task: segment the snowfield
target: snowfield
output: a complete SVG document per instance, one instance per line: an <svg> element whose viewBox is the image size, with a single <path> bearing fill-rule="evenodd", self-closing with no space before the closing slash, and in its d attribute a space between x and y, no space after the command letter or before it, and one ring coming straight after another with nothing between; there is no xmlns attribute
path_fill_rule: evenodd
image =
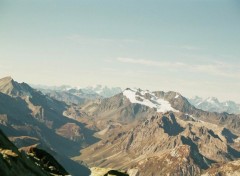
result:
<svg viewBox="0 0 240 176"><path fill-rule="evenodd" d="M134 103L144 105L151 108L155 108L157 111L158 112L164 112L162 113L169 111L178 112L178 110L174 109L169 102L163 99L159 98L153 93L147 90L133 89L127 89L123 91L123 95L129 99L131 103ZM144 97L147 93L148 94L150 98L149 99Z"/></svg>

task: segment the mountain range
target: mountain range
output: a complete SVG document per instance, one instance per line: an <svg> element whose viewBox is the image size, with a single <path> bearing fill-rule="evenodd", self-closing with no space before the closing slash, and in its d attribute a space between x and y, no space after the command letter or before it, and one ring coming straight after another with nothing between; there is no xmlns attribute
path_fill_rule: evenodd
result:
<svg viewBox="0 0 240 176"><path fill-rule="evenodd" d="M232 113L206 111L192 105L189 100L177 92L153 91L128 88L122 91L113 93L113 96L105 96L80 89L69 89L65 87L61 90L35 89L25 83L18 83L10 77L0 79L0 128L19 149L35 156L43 154L48 156L48 160L53 160L51 155L64 167L69 174L76 176L116 175L142 176L179 175L187 176L204 175L238 175L240 171L240 115Z"/></svg>
<svg viewBox="0 0 240 176"><path fill-rule="evenodd" d="M228 101L220 102L217 98L213 97L210 97L206 99L204 99L200 97L196 96L188 101L196 107L203 110L213 112L224 112L236 114L240 114L240 104L238 104L233 101Z"/></svg>
<svg viewBox="0 0 240 176"><path fill-rule="evenodd" d="M59 162L68 170L70 170L70 174L74 175L78 175L79 172L87 174L91 172L86 167L72 161L70 158L78 154L80 149L85 146L93 143L98 140L93 135L94 131L86 128L84 124L69 118L63 115L63 112L69 108L68 105L63 102L58 101L32 88L25 83L19 83L15 81L10 77L0 79L0 127L3 131L19 148L33 146L31 145L36 145L54 155Z"/></svg>
<svg viewBox="0 0 240 176"><path fill-rule="evenodd" d="M110 88L106 86L99 85L80 88L68 86L58 86L60 87L54 86L55 87L48 86L34 85L34 89L35 87L38 91L39 90L45 94L56 99L60 101L63 101L69 104L73 103L76 104L81 104L90 99L90 100L95 99L101 99L111 97L123 91L122 90L120 87L112 87Z"/></svg>
<svg viewBox="0 0 240 176"><path fill-rule="evenodd" d="M79 88L68 86L48 86L34 85L34 87L44 93L60 101L63 101L69 104L73 103L76 104L82 104L89 100L98 99L108 98L118 94L122 92L122 89L118 87L114 87L110 88L109 87L100 85L84 87L85 88ZM196 96L192 98L188 98L188 100L191 104L197 108L205 111L223 113L221 112L226 112L232 114L240 114L240 104L230 100L222 102L221 102L215 97L202 98L198 96Z"/></svg>
<svg viewBox="0 0 240 176"><path fill-rule="evenodd" d="M236 160L240 157L239 128L240 130L239 116L225 113L207 112L196 108L189 103L187 99L178 93L174 92L164 92L160 91L154 92L146 91L139 89L127 89L121 93L110 98L89 102L81 107L81 111L90 117L99 131L97 135L103 139L95 144L83 149L80 156L73 158L77 161L85 161L91 167L115 168L121 170L126 170L132 176L136 175L140 176L153 175L199 175L211 172L208 170L217 164L221 167L225 167L218 163L227 163ZM231 171L235 172L234 166Z"/></svg>

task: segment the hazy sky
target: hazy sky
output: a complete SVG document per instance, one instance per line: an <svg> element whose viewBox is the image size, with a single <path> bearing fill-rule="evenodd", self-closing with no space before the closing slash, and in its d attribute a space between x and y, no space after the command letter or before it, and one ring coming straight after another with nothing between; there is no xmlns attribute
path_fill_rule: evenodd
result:
<svg viewBox="0 0 240 176"><path fill-rule="evenodd" d="M35 84L56 85L66 84L76 86L84 86L96 84L102 84L110 86L133 87L139 87L143 89L158 90L172 90L177 91L188 97L196 95L205 97L215 96L222 100L231 99L240 103L240 0L235 0L0 0L0 77L10 75L17 81Z"/></svg>

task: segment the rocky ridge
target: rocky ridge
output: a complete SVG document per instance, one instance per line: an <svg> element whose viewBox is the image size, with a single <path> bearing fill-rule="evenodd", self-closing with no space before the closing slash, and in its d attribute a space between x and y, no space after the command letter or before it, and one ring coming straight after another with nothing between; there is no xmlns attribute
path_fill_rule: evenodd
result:
<svg viewBox="0 0 240 176"><path fill-rule="evenodd" d="M81 106L81 111L94 119L101 130L98 134L105 135L101 141L83 150L81 156L73 158L78 161L83 160L91 167L108 167L118 169L128 170L128 173L133 173L137 175L201 175L209 169L216 163L227 163L240 157L239 154L240 149L238 128L239 130L239 116L225 113L217 113L207 112L196 108L189 103L187 99L180 94L175 92L168 92L158 91L156 92L144 91L140 89L126 89L124 92L113 97L101 100L89 102ZM86 155L90 155L90 150L93 155L86 159ZM107 124L105 126L99 124ZM176 165L176 167L170 167Z"/></svg>
<svg viewBox="0 0 240 176"><path fill-rule="evenodd" d="M172 113L167 113L165 114L158 114L148 119L129 132L108 138L83 150L80 157L74 159L78 160L85 159L89 166L107 167L126 170L130 168L137 169L140 175L172 175L181 173L184 175L199 175L204 171L210 168L212 164L231 161L240 157L240 148L233 148L240 143L236 142L233 144L227 142L227 138L222 134L225 129L214 125L214 129L211 124L199 121L184 121L177 117ZM90 156L88 154L93 153L87 160L86 155ZM177 167L172 167L175 163Z"/></svg>

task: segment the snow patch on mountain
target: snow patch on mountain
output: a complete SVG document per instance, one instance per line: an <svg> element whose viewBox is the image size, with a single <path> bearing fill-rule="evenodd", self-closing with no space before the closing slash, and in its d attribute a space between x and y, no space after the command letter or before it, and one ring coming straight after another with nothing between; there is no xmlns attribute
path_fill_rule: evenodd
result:
<svg viewBox="0 0 240 176"><path fill-rule="evenodd" d="M129 99L131 103L134 103L144 105L148 107L157 109L157 112L165 112L169 111L178 112L178 110L174 109L169 102L163 99L159 98L153 93L147 90L133 89L129 89L129 88L123 91L123 95Z"/></svg>

